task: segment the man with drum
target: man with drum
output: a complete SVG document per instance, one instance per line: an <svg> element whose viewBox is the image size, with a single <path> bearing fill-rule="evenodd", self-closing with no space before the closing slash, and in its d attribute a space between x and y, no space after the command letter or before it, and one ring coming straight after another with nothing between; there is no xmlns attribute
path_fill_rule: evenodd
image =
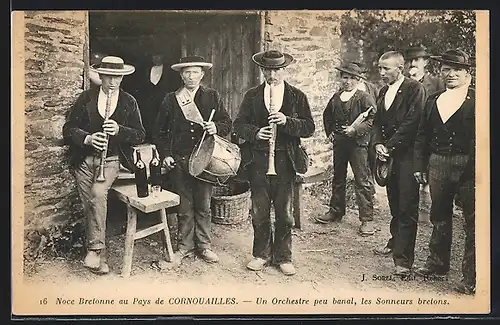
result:
<svg viewBox="0 0 500 325"><path fill-rule="evenodd" d="M248 168L252 199L252 220L254 232L253 249L253 258L247 265L248 269L256 271L263 269L265 265L272 263L278 266L285 275L294 275L296 271L292 263L292 237L291 230L293 223L291 212L293 181L296 173L305 173L308 166L307 155L299 142L301 137L309 137L313 135L315 127L307 97L303 92L284 81L284 70L293 60L291 55L273 50L254 54L251 60L260 67L265 79L264 83L247 91L240 106L238 115L234 122L234 127L239 137L249 143L249 155L242 155L242 165ZM272 201L274 205L275 215L274 235L270 214ZM276 128L269 125L275 124Z"/></svg>
<svg viewBox="0 0 500 325"><path fill-rule="evenodd" d="M218 262L219 258L211 247L211 215L210 206L213 184L204 180L192 176L189 172L189 158L206 131L206 136L217 135L224 137L229 134L232 128L232 122L229 115L223 105L222 99L216 90L205 87L200 84L206 69L210 69L213 65L198 56L182 57L179 62L170 66L174 71L178 71L183 82L183 86L174 92L168 93L161 103L153 132L153 143L157 146L163 166L170 170L169 179L172 183L172 190L180 196L180 202L177 213L178 219L178 249L174 258L174 263L180 263L182 259L197 253L205 261L209 263ZM213 119L211 114L214 110Z"/></svg>

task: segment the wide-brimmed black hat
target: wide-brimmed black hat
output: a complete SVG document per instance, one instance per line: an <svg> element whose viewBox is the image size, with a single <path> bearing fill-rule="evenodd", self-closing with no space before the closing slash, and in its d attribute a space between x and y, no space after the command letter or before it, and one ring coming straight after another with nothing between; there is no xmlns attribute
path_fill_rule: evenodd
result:
<svg viewBox="0 0 500 325"><path fill-rule="evenodd" d="M427 48L424 46L416 46L414 47L410 47L405 50L405 58L407 61L411 61L412 59L421 58L419 57L426 58L430 58L431 54L427 52Z"/></svg>
<svg viewBox="0 0 500 325"><path fill-rule="evenodd" d="M431 56L431 59L435 60L442 63L447 64L463 67L475 67L475 62L471 59L469 55L463 51L458 49L454 50L449 50L445 52L439 56Z"/></svg>
<svg viewBox="0 0 500 325"><path fill-rule="evenodd" d="M289 54L285 53L275 50L268 50L270 51L265 51L254 54L252 57L253 62L261 67L271 69L276 69L283 68L287 66L294 61L293 57Z"/></svg>
<svg viewBox="0 0 500 325"><path fill-rule="evenodd" d="M383 187L386 186L388 177L391 173L393 161L393 157L387 157L386 161L382 161L376 157L375 161L374 176L376 181L378 185Z"/></svg>
<svg viewBox="0 0 500 325"><path fill-rule="evenodd" d="M367 79L362 75L364 72L360 64L353 62L343 62L340 67L336 67L334 68L340 71L346 73L365 79Z"/></svg>
<svg viewBox="0 0 500 325"><path fill-rule="evenodd" d="M212 63L206 62L204 58L200 56L187 56L185 57L180 58L179 62L172 65L171 68L172 69L176 71L180 71L182 68L196 66L202 67L204 70L205 68L210 69L213 65Z"/></svg>

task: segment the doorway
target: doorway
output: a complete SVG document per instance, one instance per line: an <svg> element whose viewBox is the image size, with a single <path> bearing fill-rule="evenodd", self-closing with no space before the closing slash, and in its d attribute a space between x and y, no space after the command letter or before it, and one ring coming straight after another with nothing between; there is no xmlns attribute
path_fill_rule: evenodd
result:
<svg viewBox="0 0 500 325"><path fill-rule="evenodd" d="M148 100L152 95L149 85L149 74L152 54L160 52L163 54L164 66L163 71L166 81L158 96L162 97L167 93L175 90L181 86L181 80L178 73L169 68L183 55L200 55L214 64L213 68L206 73L202 83L218 91L229 114L234 121L245 92L250 88L260 83L260 73L257 67L252 63L251 56L261 50L260 23L260 12L186 12L178 11L158 12L152 11L120 12L90 12L89 14L89 45L91 53L100 52L109 55L117 55L136 67L136 73L123 78L122 88L133 95L138 101L141 112L146 119L151 119L148 115L155 114L157 102L152 104Z"/></svg>

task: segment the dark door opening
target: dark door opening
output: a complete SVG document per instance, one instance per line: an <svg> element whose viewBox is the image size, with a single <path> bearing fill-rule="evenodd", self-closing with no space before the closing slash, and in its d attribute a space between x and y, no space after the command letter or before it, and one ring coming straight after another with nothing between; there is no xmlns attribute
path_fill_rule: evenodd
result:
<svg viewBox="0 0 500 325"><path fill-rule="evenodd" d="M257 12L221 13L190 12L89 12L89 45L91 53L100 52L109 55L117 55L136 67L135 73L123 79L122 88L133 95L138 101L145 127L150 130L160 103L166 93L174 91L182 85L179 73L171 70L170 66L185 55L200 55L214 64L213 69L207 72L202 83L206 86L214 88L220 93L225 106L233 120L236 116L245 91L260 83L260 74L258 68L252 63L251 56L261 48L260 29L260 17ZM164 63L161 87L152 85L150 81L150 72L152 65L152 55L159 52L163 54Z"/></svg>

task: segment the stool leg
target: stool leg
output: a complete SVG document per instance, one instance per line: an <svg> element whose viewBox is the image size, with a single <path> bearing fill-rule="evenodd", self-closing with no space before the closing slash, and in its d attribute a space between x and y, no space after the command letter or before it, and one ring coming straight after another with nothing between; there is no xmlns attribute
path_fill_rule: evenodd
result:
<svg viewBox="0 0 500 325"><path fill-rule="evenodd" d="M134 244L134 236L136 232L137 218L137 214L135 210L131 205L127 205L127 226L125 238L125 246L123 263L122 270L122 276L126 278L130 276L132 264Z"/></svg>
<svg viewBox="0 0 500 325"><path fill-rule="evenodd" d="M302 183L296 182L295 182L293 186L294 186L293 191L293 209L294 227L300 229L301 229L301 207L302 187Z"/></svg>
<svg viewBox="0 0 500 325"><path fill-rule="evenodd" d="M161 215L161 221L165 226L165 228L163 229L165 237L166 245L166 249L168 257L165 259L169 262L171 262L173 257L173 250L171 242L170 234L167 217L165 209L161 209L160 211Z"/></svg>

